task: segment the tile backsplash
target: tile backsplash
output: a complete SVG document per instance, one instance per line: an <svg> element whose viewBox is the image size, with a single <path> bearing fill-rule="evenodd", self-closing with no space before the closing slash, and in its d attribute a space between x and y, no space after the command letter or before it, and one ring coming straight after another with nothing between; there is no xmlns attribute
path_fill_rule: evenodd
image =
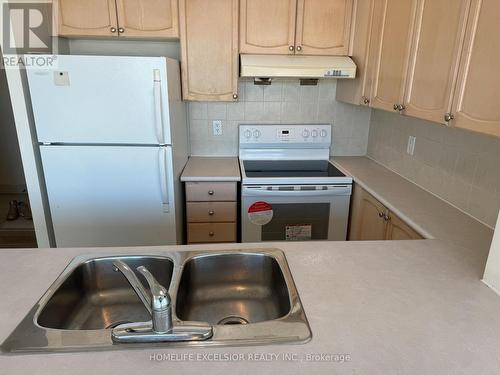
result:
<svg viewBox="0 0 500 375"><path fill-rule="evenodd" d="M486 136L425 121L378 110L374 110L371 117L368 151L368 156L387 167L445 200L488 225L494 228L500 206L500 139ZM410 155L406 152L409 135L416 136L414 155Z"/></svg>
<svg viewBox="0 0 500 375"><path fill-rule="evenodd" d="M240 101L234 103L190 102L188 105L191 155L202 156L236 156L238 152L238 123L328 123L333 125L333 140L332 155L366 155L371 111L366 108L342 103L335 101L336 80L321 80L317 86L300 86L299 80L274 80L270 86L258 86L253 84L253 80L244 79L240 81ZM212 136L212 120L221 120L223 125L223 134L219 136Z"/></svg>

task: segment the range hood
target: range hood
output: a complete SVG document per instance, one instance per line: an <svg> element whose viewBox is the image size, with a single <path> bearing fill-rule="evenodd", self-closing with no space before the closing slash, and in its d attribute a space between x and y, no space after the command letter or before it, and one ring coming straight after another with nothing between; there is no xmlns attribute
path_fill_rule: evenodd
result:
<svg viewBox="0 0 500 375"><path fill-rule="evenodd" d="M326 78L346 78L351 79L355 78L356 72L356 65L350 57L344 56L322 56L276 55L259 55L241 54L241 66L240 77L291 78L307 78L311 79Z"/></svg>

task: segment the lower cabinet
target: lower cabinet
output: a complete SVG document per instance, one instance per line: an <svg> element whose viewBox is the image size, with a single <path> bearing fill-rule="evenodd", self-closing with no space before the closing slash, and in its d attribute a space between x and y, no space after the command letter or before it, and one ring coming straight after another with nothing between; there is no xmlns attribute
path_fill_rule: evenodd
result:
<svg viewBox="0 0 500 375"><path fill-rule="evenodd" d="M368 240L401 240L422 239L424 238L393 213L374 197L355 183L351 210L351 214L349 234L349 240L357 241Z"/></svg>
<svg viewBox="0 0 500 375"><path fill-rule="evenodd" d="M185 186L186 192L187 244L202 243L231 242L237 242L237 182L186 182Z"/></svg>

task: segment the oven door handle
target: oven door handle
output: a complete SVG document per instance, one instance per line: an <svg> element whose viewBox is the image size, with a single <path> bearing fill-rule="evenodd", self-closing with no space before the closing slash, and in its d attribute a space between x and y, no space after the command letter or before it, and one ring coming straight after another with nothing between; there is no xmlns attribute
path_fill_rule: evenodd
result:
<svg viewBox="0 0 500 375"><path fill-rule="evenodd" d="M315 196L313 197L322 196L351 195L351 187L347 185L331 187L327 190L270 190L257 188L253 188L243 187L242 196L274 196L298 197Z"/></svg>

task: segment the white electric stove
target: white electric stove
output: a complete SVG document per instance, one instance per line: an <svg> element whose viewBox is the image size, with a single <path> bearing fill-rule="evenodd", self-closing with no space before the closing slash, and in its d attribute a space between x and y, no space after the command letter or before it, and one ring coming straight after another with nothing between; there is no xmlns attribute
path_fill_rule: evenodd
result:
<svg viewBox="0 0 500 375"><path fill-rule="evenodd" d="M331 126L323 124L267 125L250 125L246 124L239 127L239 153L242 176L241 203L242 242L294 240L346 240L350 199L352 188L352 178L343 174L329 160L331 141Z"/></svg>

